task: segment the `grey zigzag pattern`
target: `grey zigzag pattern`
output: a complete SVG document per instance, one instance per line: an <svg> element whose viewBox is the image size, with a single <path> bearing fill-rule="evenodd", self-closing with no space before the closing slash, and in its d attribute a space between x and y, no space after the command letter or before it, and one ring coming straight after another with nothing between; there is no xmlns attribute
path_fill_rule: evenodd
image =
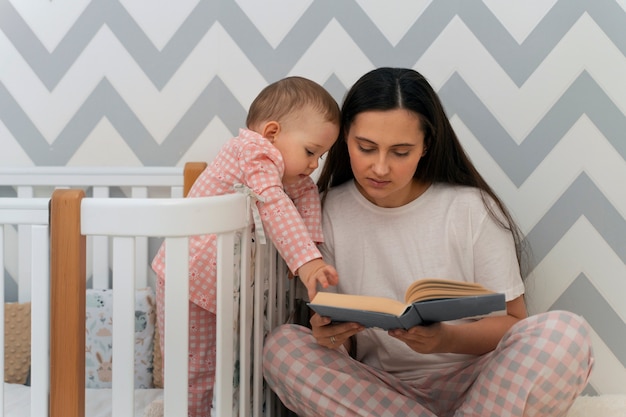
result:
<svg viewBox="0 0 626 417"><path fill-rule="evenodd" d="M622 261L626 264L626 246L623 239L626 235L626 221L586 173L581 173L573 182L560 196L538 223L525 235L533 251L530 266L532 270L538 265L578 219L584 216L594 227Z"/></svg>
<svg viewBox="0 0 626 417"><path fill-rule="evenodd" d="M273 80L285 76L322 30L333 19L337 20L375 66L393 65L411 67L454 17L460 17L478 39L518 86L522 85L575 22L585 13L592 17L621 52L626 56L626 39L621 32L626 25L626 13L616 2L609 0L570 0L557 2L525 40L520 45L486 6L479 0L445 0L432 2L394 48L355 1L315 0L279 46L274 50L235 2L220 2L201 0L196 7L162 51L158 50L124 8L117 2L106 0L93 0L54 51L49 53L8 0L0 0L0 27L49 89L55 86L101 27L107 24L157 88L162 88L187 57L197 43L216 22L220 23L267 80Z"/></svg>
<svg viewBox="0 0 626 417"><path fill-rule="evenodd" d="M602 296L594 286L584 274L580 274L555 302L550 309L558 309L570 311L578 314L584 317L594 329L602 339L605 344L609 347L620 362L626 367L626 349L624 345L624 336L626 333L626 324L606 302Z"/></svg>
<svg viewBox="0 0 626 417"><path fill-rule="evenodd" d="M573 312L584 317L593 329L621 363L626 367L626 348L624 347L623 336L626 332L626 324L606 302L602 296L590 281L584 274L580 274L561 295L550 308L552 310L564 310ZM588 384L583 391L583 395L596 395L601 394L593 388L592 384Z"/></svg>
<svg viewBox="0 0 626 417"><path fill-rule="evenodd" d="M35 163L64 165L88 134L103 117L107 117L145 165L174 165L180 157L178 150L187 148L214 117L219 117L232 133L236 133L245 118L246 111L217 76L203 91L160 146L109 82L105 79L100 82L56 139L50 145L0 82L0 118L15 137L24 138L21 144ZM442 87L439 92L449 115L458 115L517 186L522 184L577 120L584 114L594 123L622 157L626 160L626 143L623 139L623 134L626 130L626 117L587 73L583 72L561 96L520 145L516 143L461 77L455 73Z"/></svg>
<svg viewBox="0 0 626 417"><path fill-rule="evenodd" d="M585 113L626 161L626 142L623 137L626 130L626 115L620 111L598 84L584 71L559 98L519 146L459 75L455 73L439 91L449 116L458 115L514 183L518 187L526 180L563 137L576 121Z"/></svg>
<svg viewBox="0 0 626 417"><path fill-rule="evenodd" d="M162 50L158 49L122 4L115 0L91 0L55 49L50 53L9 0L0 0L0 29L50 92L56 87L103 27L111 31L156 89L163 89L214 25L219 24L267 82L280 78L289 73L329 23L335 20L374 66L414 67L452 21L459 18L518 87L522 86L549 56L580 18L589 16L619 51L626 57L626 12L615 0L560 0L547 12L520 45L481 0L441 0L430 2L397 45L392 45L373 21L355 0L314 0L278 46L274 48L235 1L200 0ZM101 120L106 118L144 165L175 165L213 119L218 118L234 135L245 119L246 110L218 76L206 85L160 145L121 95L106 78L100 81L57 136L50 145L35 123L11 95L8 87L0 78L0 119L35 165L66 165ZM588 117L619 155L626 161L626 115L589 73L584 70L560 95L519 145L459 73L453 73L439 90L448 114L459 117L516 187L521 187L582 116ZM532 251L529 269L534 270L561 241L577 220L584 216L615 254L626 264L626 219L587 174L583 172L559 195L555 195L553 204L526 235ZM619 335L626 333L626 323L582 272L552 305L551 309L566 309L583 315L619 361L626 366L626 347ZM340 101L347 88L338 77L332 73L323 85ZM0 65L7 64L0 54ZM540 277L548 282L552 277Z"/></svg>
<svg viewBox="0 0 626 417"><path fill-rule="evenodd" d="M20 144L36 165L65 165L82 142L104 116L116 128L129 146L146 166L173 166L213 118L217 116L235 133L245 119L246 111L226 87L219 78L215 78L201 93L160 146L140 120L132 111L107 79L103 79L90 94L52 144L48 144L41 133L10 95L4 86L0 83L0 118L15 137L21 138Z"/></svg>

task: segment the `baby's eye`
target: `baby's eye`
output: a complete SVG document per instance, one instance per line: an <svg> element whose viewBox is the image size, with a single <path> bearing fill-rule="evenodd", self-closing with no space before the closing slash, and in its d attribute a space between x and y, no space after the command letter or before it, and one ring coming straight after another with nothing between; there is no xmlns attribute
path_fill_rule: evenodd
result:
<svg viewBox="0 0 626 417"><path fill-rule="evenodd" d="M314 154L314 152L310 151L311 150L305 148L305 150L308 156L313 156Z"/></svg>

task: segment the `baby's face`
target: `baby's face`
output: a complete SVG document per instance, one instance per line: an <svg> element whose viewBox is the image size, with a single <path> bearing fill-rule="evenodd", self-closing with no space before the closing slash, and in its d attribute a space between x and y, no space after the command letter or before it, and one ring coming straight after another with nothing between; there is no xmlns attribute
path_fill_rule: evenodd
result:
<svg viewBox="0 0 626 417"><path fill-rule="evenodd" d="M339 131L339 125L324 120L323 114L309 109L298 116L291 118L286 122L281 124L281 132L275 137L274 145L282 154L285 165L285 171L282 179L284 184L292 184L311 174L318 166L320 157L327 152L337 139Z"/></svg>

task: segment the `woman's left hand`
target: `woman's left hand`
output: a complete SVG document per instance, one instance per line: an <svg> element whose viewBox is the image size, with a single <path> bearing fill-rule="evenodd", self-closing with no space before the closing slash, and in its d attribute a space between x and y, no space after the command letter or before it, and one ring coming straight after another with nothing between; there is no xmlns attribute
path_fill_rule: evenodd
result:
<svg viewBox="0 0 626 417"><path fill-rule="evenodd" d="M327 317L323 317L316 313L310 318L310 322L313 335L320 345L333 349L339 348L340 346L345 345L346 349L349 350L350 337L363 330L363 326L356 323L345 323L331 324L331 320Z"/></svg>
<svg viewBox="0 0 626 417"><path fill-rule="evenodd" d="M445 346L446 329L447 325L440 323L436 323L426 326L416 326L407 330L399 329L389 330L388 334L407 344L412 350L422 354L437 353L443 352L442 347Z"/></svg>

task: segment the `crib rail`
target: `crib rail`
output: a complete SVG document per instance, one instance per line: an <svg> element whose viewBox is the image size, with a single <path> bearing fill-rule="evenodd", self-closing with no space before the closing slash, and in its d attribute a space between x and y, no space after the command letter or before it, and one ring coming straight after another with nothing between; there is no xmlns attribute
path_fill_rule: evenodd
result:
<svg viewBox="0 0 626 417"><path fill-rule="evenodd" d="M234 389L232 385L235 359L241 364L238 416L246 416L273 415L266 406L276 407L276 402L264 387L260 368L262 341L269 322L275 326L279 316L286 313L274 313L277 305L285 305L286 297L276 295L276 257L270 245L257 248L253 271L251 267L252 253L249 223L249 202L242 194L190 199L101 199L85 198L82 190L57 190L51 199L51 218L52 337L51 344L51 416L80 417L84 415L84 358L76 360L84 349L85 322L75 318L85 316L84 259L85 236L102 235L113 237L113 283L114 299L113 339L117 341L113 346L113 416L132 416L133 320L128 319L134 314L133 282L127 278L131 271L123 268L133 261L127 257L137 236L166 237L166 276L177 279L166 279L165 318L164 412L166 416L187 415L188 265L188 236L200 234L218 234L218 335L215 398L215 413L222 417L233 416ZM234 242L241 244L239 303L234 301ZM241 349L234 343L236 314L238 308Z"/></svg>
<svg viewBox="0 0 626 417"><path fill-rule="evenodd" d="M48 207L50 194L59 188L80 187L66 192L83 192L82 197L90 193L93 197L85 200L104 199L111 196L113 187L125 187L129 197L141 198L153 197L152 184L159 189L166 189L165 197L186 195L198 174L206 167L206 163L188 163L183 170L179 168L125 168L70 168L66 167L15 169L0 168L0 186L9 185L17 191L9 198L0 197L0 271L4 271L4 259L6 244L3 231L7 229L10 236L9 247L19 242L19 302L32 301L32 331L31 416L59 415L64 416L85 415L85 372L79 361L84 361L84 310L85 278L94 268L88 268L89 258L94 251L102 257L102 264L106 274L106 280L94 280L94 288L109 288L109 269L117 270L123 267L108 262L110 258L120 258L119 253L127 256L133 251L119 248L129 244L128 238L134 240L135 247L146 245L148 236L122 237L111 243L108 236L83 235L83 242L79 238L71 251L78 250L83 263L79 268L87 273L73 284L62 282L61 287L65 293L62 302L53 303L68 319L54 322L57 326L51 330L49 320L52 309L49 300L48 276L54 267L58 274L67 272L69 259L64 252L53 265L42 261L48 252ZM247 253L255 253L255 260L249 265L243 265L240 300L242 310L240 331L241 351L244 356L240 369L240 379L251 383L240 385L239 416L267 417L283 415L284 409L274 395L264 386L261 369L262 344L265 334L278 324L283 323L294 309L294 280L286 281L286 266L279 259L272 244L242 249ZM58 333L58 339L63 341L57 349L65 352L71 367L49 356L51 333ZM135 275L140 274L136 265L143 263L143 269L148 268L147 247L142 254L141 250L135 250L136 258L123 260L121 265L135 265ZM222 409L227 408L220 416L230 416L227 404L232 400L232 392L220 388L217 393ZM229 360L222 360L221 378L232 378L232 367L225 366ZM68 302L69 293L82 298L83 302ZM73 233L80 230L80 224L76 223L65 230ZM92 244L93 239L104 239L100 249ZM4 403L4 391L0 389L0 405ZM76 219L81 218L79 209L72 215ZM131 191L139 183L139 191ZM124 400L117 400L117 404L124 404ZM125 417L130 414L112 414ZM101 193L98 187L108 190ZM69 329L79 332L69 334ZM51 188L42 191L41 186ZM168 179L169 173L176 177ZM50 246L58 246L53 241ZM57 401L53 407L53 397Z"/></svg>
<svg viewBox="0 0 626 417"><path fill-rule="evenodd" d="M14 167L12 168L0 168L0 186L9 186L16 189L17 197L29 198L38 196L36 191L46 192L45 197L51 195L51 191L43 189L44 187L57 188L93 188L94 197L108 197L110 190L114 187L129 187L133 197L147 197L149 188L160 187L171 189L171 197L183 197L183 167Z"/></svg>
<svg viewBox="0 0 626 417"><path fill-rule="evenodd" d="M29 280L23 279L20 285L27 286L33 288L31 300L31 369L31 391L30 416L46 416L48 411L49 375L49 358L48 354L49 338L49 265L47 261L49 249L48 232L48 199L42 198L24 200L12 198L0 198L0 270L3 284L5 267L4 256L5 250L4 233L6 227L24 227L24 232L28 232L28 244L18 249L29 254L24 260L29 270ZM4 346L5 309L0 308L0 346ZM4 416L4 388L0 392L0 416ZM4 351L0 358L0 373L4 382ZM0 300L5 300L4 285L0 285Z"/></svg>
<svg viewBox="0 0 626 417"><path fill-rule="evenodd" d="M95 198L110 198L116 189L122 190L122 195L128 198L156 198L169 197L178 198L184 195L197 176L207 165L202 162L191 162L182 167L20 167L0 168L0 187L10 187L15 190L15 196L19 198L49 198L56 188L79 188ZM88 277L91 277L93 288L108 288L110 272L109 258L110 243L105 237L90 237L87 241L87 264L89 268ZM25 226L18 226L17 231L17 243L20 251L28 249L30 230ZM147 286L151 273L147 262L136 262L137 276L142 277L139 286ZM148 238L136 239L136 252L139 259L148 259ZM19 285L18 301L24 302L30 299L30 285ZM19 277L30 277L29 266L19 258L17 269Z"/></svg>

